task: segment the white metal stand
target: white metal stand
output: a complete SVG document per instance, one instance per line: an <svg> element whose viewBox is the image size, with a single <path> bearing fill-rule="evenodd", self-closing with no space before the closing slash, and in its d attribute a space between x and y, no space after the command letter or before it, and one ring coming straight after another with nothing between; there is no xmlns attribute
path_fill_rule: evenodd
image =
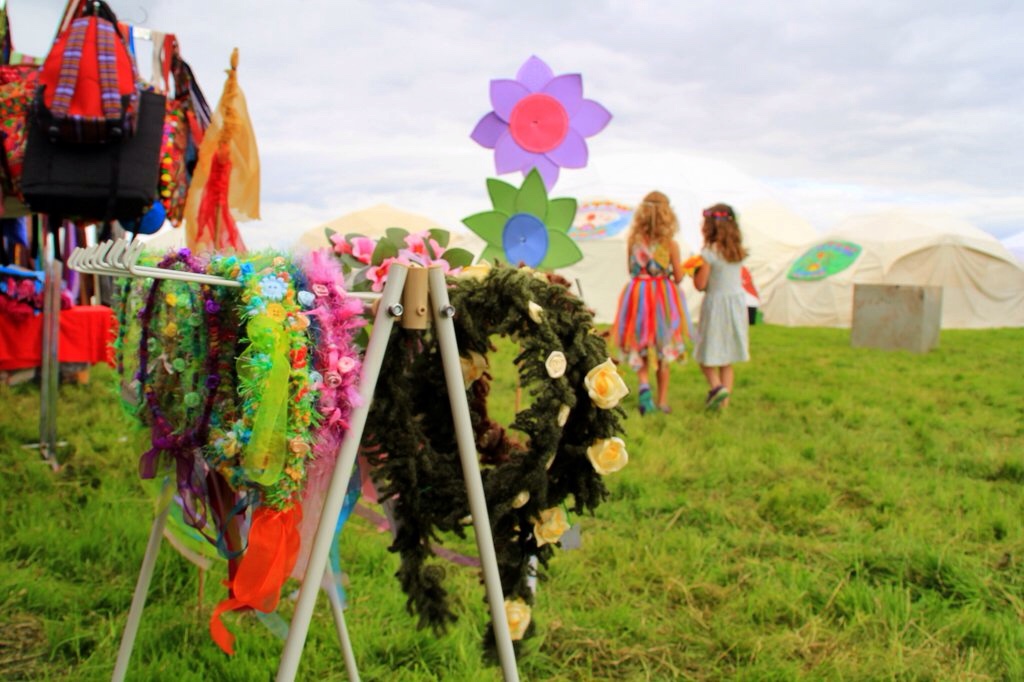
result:
<svg viewBox="0 0 1024 682"><path fill-rule="evenodd" d="M131 277L148 277L177 280L218 286L239 287L238 281L208 275L137 266L136 262L141 254L143 246L141 242L128 243L122 240L104 242L90 247L75 249L68 260L68 266L84 273ZM125 678L141 619L165 528L170 505L174 502L168 501L154 519L112 676L113 682L122 682ZM335 609L334 618L347 668L351 671L356 671L355 661L344 620L342 605L336 590L336 577L329 566L324 566L323 583ZM333 586L333 594L327 589L327 585ZM56 263L58 278L60 264ZM353 680L359 679L349 673Z"/></svg>
<svg viewBox="0 0 1024 682"><path fill-rule="evenodd" d="M326 496L276 677L278 682L294 681L306 640L318 590L323 587L328 596L350 680L357 681L359 677L334 576L328 563L329 551L353 468L395 320L400 317L405 328L424 329L433 320L439 344L466 488L482 566L499 659L505 682L518 682L518 671L504 607L503 595L461 369L451 306L442 268L412 268L396 264L389 269L388 281L380 300L363 363L360 390L361 403L351 414L349 429L342 442ZM240 286L236 281L212 276L135 265L143 245L118 241L75 250L67 265L85 273L172 279L223 286ZM113 682L121 682L125 677L166 523L167 506L154 520L112 677Z"/></svg>
<svg viewBox="0 0 1024 682"><path fill-rule="evenodd" d="M442 269L438 267L410 269L395 263L389 270L387 283L380 301L363 363L360 387L361 404L353 412L330 483L291 625L276 677L277 682L293 682L308 632L316 597L315 581L326 565L334 524L342 506L395 319L401 317L404 325L422 329L431 318L435 321L455 427L458 446L487 592L499 659L506 682L515 682L519 679L504 606L504 602L464 386L452 317L456 313L450 304ZM410 274L419 281L426 276L426 285L407 286L407 278ZM424 298L421 304L417 289L421 288L429 290L429 309Z"/></svg>

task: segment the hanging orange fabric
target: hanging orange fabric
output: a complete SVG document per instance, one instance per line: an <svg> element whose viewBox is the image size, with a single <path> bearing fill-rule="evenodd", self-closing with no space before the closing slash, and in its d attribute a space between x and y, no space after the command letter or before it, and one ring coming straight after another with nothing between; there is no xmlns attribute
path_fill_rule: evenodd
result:
<svg viewBox="0 0 1024 682"><path fill-rule="evenodd" d="M202 245L211 244L214 250L222 251L228 248L239 253L246 252L235 220L232 215L229 204L229 191L232 166L230 149L226 144L219 147L213 158L196 219L197 227L196 242Z"/></svg>
<svg viewBox="0 0 1024 682"><path fill-rule="evenodd" d="M238 52L236 48L232 53L231 64L221 97L200 145L199 157L189 189L185 209L186 244L195 252L233 250L239 253L246 252L241 236L237 231L230 238L221 232L228 229L223 217L229 211L233 222L259 219L260 171L255 135L248 113L245 98L237 79ZM211 215L218 216L216 223L201 225L201 215L208 220ZM207 191L218 196L207 199ZM215 201L218 208L214 209L210 201Z"/></svg>
<svg viewBox="0 0 1024 682"><path fill-rule="evenodd" d="M299 553L301 539L298 528L303 513L299 502L287 510L279 511L266 507L261 507L254 512L248 539L248 545L233 579L225 583L231 596L218 604L211 617L210 624L211 637L219 647L229 655L234 655L234 636L228 631L221 618L223 614L229 611L251 608L266 613L273 611L279 602L281 588L293 569Z"/></svg>

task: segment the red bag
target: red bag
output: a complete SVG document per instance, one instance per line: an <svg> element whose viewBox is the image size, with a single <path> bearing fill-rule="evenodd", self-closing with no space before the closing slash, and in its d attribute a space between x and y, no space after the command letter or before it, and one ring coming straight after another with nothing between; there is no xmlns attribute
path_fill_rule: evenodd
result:
<svg viewBox="0 0 1024 682"><path fill-rule="evenodd" d="M53 142L95 144L117 141L133 133L138 110L138 86L134 62L118 30L118 21L104 1L91 1L85 6L92 15L76 18L57 40L44 61L39 78L40 87L34 103L36 119Z"/></svg>

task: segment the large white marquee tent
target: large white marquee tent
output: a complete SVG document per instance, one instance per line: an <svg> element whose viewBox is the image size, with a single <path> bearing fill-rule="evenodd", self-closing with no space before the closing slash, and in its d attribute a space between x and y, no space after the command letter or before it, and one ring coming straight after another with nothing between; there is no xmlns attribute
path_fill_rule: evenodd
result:
<svg viewBox="0 0 1024 682"><path fill-rule="evenodd" d="M1024 231L1003 239L1002 243L1019 262L1024 263Z"/></svg>
<svg viewBox="0 0 1024 682"><path fill-rule="evenodd" d="M989 234L962 220L946 216L901 209L850 218L840 223L835 230L819 239L811 247L831 241L852 242L863 250L849 268L815 281L797 280L784 276L762 298L764 317L768 323L798 326L850 327L851 323L854 284L874 284L929 285L942 287L942 327L948 328L1024 327L1024 270L1003 244ZM800 255L787 264L787 272Z"/></svg>

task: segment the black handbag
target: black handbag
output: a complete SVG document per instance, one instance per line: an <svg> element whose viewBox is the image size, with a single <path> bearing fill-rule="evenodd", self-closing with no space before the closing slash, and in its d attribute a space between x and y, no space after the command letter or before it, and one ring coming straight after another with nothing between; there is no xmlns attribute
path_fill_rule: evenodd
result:
<svg viewBox="0 0 1024 682"><path fill-rule="evenodd" d="M52 141L43 126L33 121L29 126L22 177L22 191L26 202L32 211L86 221L132 220L140 218L155 200L159 171L159 157L162 140L166 101L164 95L153 92L141 92L137 127L134 134L106 144L69 144Z"/></svg>

